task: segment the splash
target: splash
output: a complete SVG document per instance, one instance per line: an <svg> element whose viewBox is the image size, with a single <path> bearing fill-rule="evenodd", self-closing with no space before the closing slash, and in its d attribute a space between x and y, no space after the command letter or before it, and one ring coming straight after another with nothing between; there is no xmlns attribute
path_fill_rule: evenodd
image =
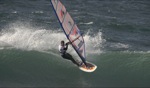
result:
<svg viewBox="0 0 150 88"><path fill-rule="evenodd" d="M53 29L48 30L39 28L36 28L30 25L30 23L24 24L20 22L16 22L16 23L9 25L10 26L2 30L0 37L0 49L3 49L7 47L12 48L20 49L25 50L29 50L46 51L58 51L58 45L59 45L61 40L68 41L65 36L63 32L63 31L58 30L54 31ZM100 32L94 35L93 37L89 35L89 31L84 37L86 44L86 53L88 54L99 53L103 52L100 49L102 42L104 41L101 36L102 36L102 33ZM68 51L69 52L75 55L75 53L76 53L70 45Z"/></svg>
<svg viewBox="0 0 150 88"><path fill-rule="evenodd" d="M56 47L58 42L63 39L65 39L65 35L64 37L63 33L60 33L56 31L42 29L38 28L34 28L28 24L29 25L19 24L21 23L16 23L12 25L9 28L5 29L3 29L2 33L1 31L0 42L0 46L1 48L7 46L5 45L19 49L30 50L45 50L52 49Z"/></svg>
<svg viewBox="0 0 150 88"><path fill-rule="evenodd" d="M121 43L109 43L111 44L110 47L118 49L124 48L122 49L127 49L131 46L130 45Z"/></svg>
<svg viewBox="0 0 150 88"><path fill-rule="evenodd" d="M102 32L99 31L98 33L93 35L94 36L89 35L90 31L88 31L86 35L84 37L86 44L87 55L88 54L99 54L103 52L101 49L103 46L104 41L105 43L105 39L102 38Z"/></svg>

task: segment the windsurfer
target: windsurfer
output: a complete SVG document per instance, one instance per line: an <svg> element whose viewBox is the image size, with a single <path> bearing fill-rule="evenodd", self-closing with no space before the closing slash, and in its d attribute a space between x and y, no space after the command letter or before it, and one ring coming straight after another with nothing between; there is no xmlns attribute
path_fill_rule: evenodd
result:
<svg viewBox="0 0 150 88"><path fill-rule="evenodd" d="M73 42L68 42L65 44L66 43L62 40L60 45L59 46L59 52L60 52L62 57L64 57L68 48L68 45L71 44L79 38L81 36L79 36L72 41Z"/></svg>
<svg viewBox="0 0 150 88"><path fill-rule="evenodd" d="M72 44L73 42L76 41L80 36L79 36L73 40L72 42L67 42L66 44L62 39L61 44L59 45L59 51L61 55L64 58L72 61L73 63L75 63L76 65L81 66L83 63L80 63L78 62L78 63L74 60L74 58L68 53L65 52L67 51L68 47L69 44ZM85 62L84 63L85 63Z"/></svg>
<svg viewBox="0 0 150 88"><path fill-rule="evenodd" d="M68 48L68 46L70 43L71 42L67 42L66 45L64 41L61 41L61 44L59 46L59 51L62 57L64 57Z"/></svg>
<svg viewBox="0 0 150 88"><path fill-rule="evenodd" d="M80 63L74 60L75 59L71 56L73 55L70 55L70 54L66 52L68 48L68 45L72 43L71 42L67 42L65 45L65 43L62 39L60 46L59 44L59 51L61 55L64 59L70 60L75 64L78 66L81 66L83 64L81 63Z"/></svg>

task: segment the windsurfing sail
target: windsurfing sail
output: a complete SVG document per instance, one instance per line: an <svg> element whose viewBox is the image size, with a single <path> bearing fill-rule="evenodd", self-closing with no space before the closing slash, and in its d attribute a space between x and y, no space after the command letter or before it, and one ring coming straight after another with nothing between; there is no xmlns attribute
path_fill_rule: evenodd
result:
<svg viewBox="0 0 150 88"><path fill-rule="evenodd" d="M75 50L85 65L86 65L86 61L85 48L85 44L84 39L79 29L72 18L71 17L69 13L67 11L64 5L58 0L51 0L51 3L56 14L60 24L68 40L71 42L73 41L72 46ZM80 37L77 39L75 38ZM72 40L76 39L75 40L75 41Z"/></svg>

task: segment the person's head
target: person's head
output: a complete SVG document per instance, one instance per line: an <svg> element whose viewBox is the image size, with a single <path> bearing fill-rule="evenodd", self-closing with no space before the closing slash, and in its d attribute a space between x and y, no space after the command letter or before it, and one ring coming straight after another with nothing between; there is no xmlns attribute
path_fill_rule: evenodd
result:
<svg viewBox="0 0 150 88"><path fill-rule="evenodd" d="M61 46L64 46L64 42L65 43L62 39L61 44Z"/></svg>

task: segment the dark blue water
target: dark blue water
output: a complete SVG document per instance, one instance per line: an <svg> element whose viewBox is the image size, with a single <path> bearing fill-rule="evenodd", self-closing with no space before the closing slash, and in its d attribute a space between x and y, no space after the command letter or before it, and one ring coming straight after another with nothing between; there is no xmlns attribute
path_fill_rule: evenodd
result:
<svg viewBox="0 0 150 88"><path fill-rule="evenodd" d="M0 87L150 87L150 58L150 1L148 0L117 0L113 1L109 0L60 0L66 6L67 10L71 15L80 29L85 34L84 38L86 43L86 50L87 60L97 65L98 67L96 71L92 73L86 73L78 69L78 67L71 62L60 57L58 50L58 46L61 40L65 40L67 43L67 40L59 24L51 5L49 0L6 0L1 0L0 3ZM70 45L68 52L76 59L80 59Z"/></svg>

